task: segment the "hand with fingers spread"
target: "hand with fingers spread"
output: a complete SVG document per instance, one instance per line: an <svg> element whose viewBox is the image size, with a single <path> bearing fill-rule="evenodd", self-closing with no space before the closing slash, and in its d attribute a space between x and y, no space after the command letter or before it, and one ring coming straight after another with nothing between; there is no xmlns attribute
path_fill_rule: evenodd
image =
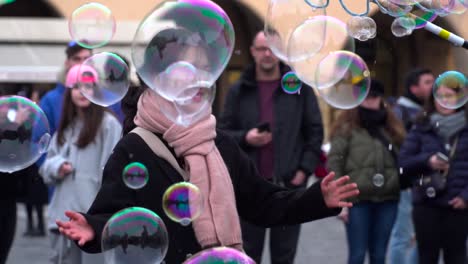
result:
<svg viewBox="0 0 468 264"><path fill-rule="evenodd" d="M350 176L344 176L334 181L335 172L331 172L322 180L321 184L321 188L325 203L330 208L347 207L351 207L354 205L351 203L346 201L346 199L354 197L358 195L359 191L356 183L346 183L350 180Z"/></svg>
<svg viewBox="0 0 468 264"><path fill-rule="evenodd" d="M84 216L78 213L71 211L65 211L65 215L70 218L70 221L64 222L57 219L56 223L59 228L59 231L70 239L78 242L79 246L83 246L85 243L93 240L95 235L94 231L90 225L87 222Z"/></svg>

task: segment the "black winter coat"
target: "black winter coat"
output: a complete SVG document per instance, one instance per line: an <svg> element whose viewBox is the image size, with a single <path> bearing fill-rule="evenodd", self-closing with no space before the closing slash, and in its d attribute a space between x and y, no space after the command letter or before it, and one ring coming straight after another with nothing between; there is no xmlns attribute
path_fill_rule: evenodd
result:
<svg viewBox="0 0 468 264"><path fill-rule="evenodd" d="M428 123L416 124L409 133L400 151L399 162L403 172L402 177L409 177L415 182L414 185L418 186L417 182L422 175L428 175L434 172L428 163L431 156L439 152L449 155L444 146L444 142L442 138L438 136L433 127ZM413 202L416 204L422 204L445 207L450 207L448 203L450 200L458 196L464 199L468 203L468 125L464 129L459 132L459 140L453 158L450 162L450 168L447 177L447 191L433 198L427 198L417 187L413 188Z"/></svg>
<svg viewBox="0 0 468 264"><path fill-rule="evenodd" d="M188 254L196 253L201 250L191 226L183 226L170 220L165 214L162 208L162 198L166 189L175 183L183 181L183 179L169 163L155 155L149 147L138 135L132 133L127 135L117 144L104 169L102 186L94 202L85 217L95 231L95 239L87 243L81 249L91 253L100 252L101 233L106 222L113 214L122 209L134 206L144 207L158 214L164 222L167 228L169 236L169 248L165 260L169 264L178 264L183 262ZM218 135L215 142L228 168L234 188L239 216L256 225L267 227L282 225L289 225L301 223L335 215L339 213L340 209L329 209L324 202L319 181L308 189L291 191L265 181L259 176L253 163L230 137L218 130ZM150 177L146 186L138 190L132 190L124 185L121 175L125 166L132 162L140 162L147 167Z"/></svg>
<svg viewBox="0 0 468 264"><path fill-rule="evenodd" d="M297 170L301 169L308 175L312 174L319 162L323 137L323 128L321 115L317 100L312 88L304 84L299 94L286 94L279 85L274 94L274 112L275 124L273 131L274 160L273 164L274 168L273 177L275 182L287 185L294 176ZM246 143L245 136L249 130L259 125L259 108L258 89L255 74L255 65L251 65L245 71L242 77L230 90L226 98L224 109L218 123L219 128L224 130L233 137L252 160L256 161L258 149ZM287 66L281 64L281 73L284 74L290 70Z"/></svg>

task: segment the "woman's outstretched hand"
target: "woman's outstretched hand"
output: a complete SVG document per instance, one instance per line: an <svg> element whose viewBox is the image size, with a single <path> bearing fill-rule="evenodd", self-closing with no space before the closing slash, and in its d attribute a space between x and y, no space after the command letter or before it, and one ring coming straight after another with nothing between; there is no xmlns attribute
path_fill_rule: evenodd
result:
<svg viewBox="0 0 468 264"><path fill-rule="evenodd" d="M329 208L348 207L352 207L353 204L345 201L346 199L357 196L359 193L356 183L346 183L350 180L350 176L344 176L334 181L335 172L331 172L322 180L321 184L321 188L325 203Z"/></svg>
<svg viewBox="0 0 468 264"><path fill-rule="evenodd" d="M70 218L70 221L64 222L57 220L56 223L59 228L59 232L63 234L72 240L78 241L79 246L83 246L87 242L93 240L95 235L94 231L91 226L87 222L84 216L78 213L71 211L65 211L65 215Z"/></svg>

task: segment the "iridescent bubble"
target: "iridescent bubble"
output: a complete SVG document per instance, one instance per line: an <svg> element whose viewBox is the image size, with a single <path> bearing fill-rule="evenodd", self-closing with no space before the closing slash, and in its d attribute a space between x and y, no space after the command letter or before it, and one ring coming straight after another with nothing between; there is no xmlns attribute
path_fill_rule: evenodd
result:
<svg viewBox="0 0 468 264"><path fill-rule="evenodd" d="M467 6L466 6L461 2L458 0L440 0L441 3L440 4L442 9L448 14L455 14L459 15L465 13L467 9Z"/></svg>
<svg viewBox="0 0 468 264"><path fill-rule="evenodd" d="M102 233L101 244L106 263L118 264L135 263L161 263L165 257L168 249L169 240L167 230L165 224L157 214L145 208L137 207L131 207L122 210L113 215L107 222Z"/></svg>
<svg viewBox="0 0 468 264"><path fill-rule="evenodd" d="M214 88L213 85L227 65L233 52L235 42L234 29L231 21L223 9L213 2L206 0L185 0L169 1L163 2L147 15L138 28L132 44L132 56L137 72L147 85L167 100L172 101L187 98L178 98L182 94L188 95L186 88L199 86Z"/></svg>
<svg viewBox="0 0 468 264"><path fill-rule="evenodd" d="M142 164L138 162L134 162L129 164L124 168L124 170L122 174L122 178L126 186L132 189L140 189L144 187L147 183L149 179L149 174L147 168Z"/></svg>
<svg viewBox="0 0 468 264"><path fill-rule="evenodd" d="M402 5L396 4L394 3L389 0L375 0L375 2L378 6L381 12L389 15L395 17L399 17L409 13L412 9L414 5Z"/></svg>
<svg viewBox="0 0 468 264"><path fill-rule="evenodd" d="M197 186L188 182L181 182L173 185L166 190L163 197L163 208L167 216L172 220L179 223L184 226L188 225L195 219L200 215L203 208L203 199L202 194Z"/></svg>
<svg viewBox="0 0 468 264"><path fill-rule="evenodd" d="M433 92L434 97L437 102L444 107L450 109L457 109L463 106L468 100L468 81L465 75L457 71L447 71L439 76L434 83Z"/></svg>
<svg viewBox="0 0 468 264"><path fill-rule="evenodd" d="M401 37L406 36L411 34L415 28L416 24L414 19L407 17L398 17L400 18L395 18L391 26L391 30L394 36L399 37Z"/></svg>
<svg viewBox="0 0 468 264"><path fill-rule="evenodd" d="M95 54L89 58L78 68L77 81L81 91L86 98L95 104L106 107L115 104L123 98L127 92L130 85L129 69L123 59L113 53L105 52Z"/></svg>
<svg viewBox="0 0 468 264"><path fill-rule="evenodd" d="M361 41L366 41L370 39L375 38L377 30L377 26L375 22L372 18L368 17L354 16L347 21L347 26L348 34L352 37Z"/></svg>
<svg viewBox="0 0 468 264"><path fill-rule="evenodd" d="M368 94L370 86L370 72L365 62L357 55L348 51L337 51L331 53L320 62L317 68L317 81L323 84L328 83L334 83L329 81L330 79L334 80L339 77L339 81L329 86L322 86L317 90L322 98L329 104L334 107L341 109L350 109L355 107L362 103Z"/></svg>
<svg viewBox="0 0 468 264"><path fill-rule="evenodd" d="M305 50L309 47L303 45L309 43L312 41L304 42L303 39L313 39L318 43L316 47L320 46L316 53L308 58L303 60L292 62L290 64L297 76L305 83L315 88L319 88L324 84L317 81L317 71L320 61L332 52L340 50L355 51L355 46L354 39L349 36L346 25L345 23L336 18L328 16L318 16L306 21L294 30L290 38L288 50L291 54L298 50ZM332 82L338 82L341 77L334 75L330 78L326 78L327 81ZM321 36L324 23L326 25L325 30L326 34L322 35ZM325 80L325 78L321 78L320 80Z"/></svg>
<svg viewBox="0 0 468 264"><path fill-rule="evenodd" d="M415 5L418 8L414 8L410 14L409 12L406 16L415 20L416 25L415 28L417 29L424 28L427 23L427 22L431 22L435 20L437 17L437 13L433 11L426 9L420 4L419 3Z"/></svg>
<svg viewBox="0 0 468 264"><path fill-rule="evenodd" d="M300 93L300 91L302 87L302 82L297 76L294 72L290 71L283 75L281 83L282 88L285 93L291 94L295 94Z"/></svg>
<svg viewBox="0 0 468 264"><path fill-rule="evenodd" d="M182 263L185 264L219 264L223 263L238 264L255 264L255 262L248 256L244 253L237 250L233 248L227 247L218 247L214 248L210 248L202 251L191 257Z"/></svg>
<svg viewBox="0 0 468 264"><path fill-rule="evenodd" d="M51 136L50 135L49 123L46 116L36 103L26 98L18 96L4 96L0 98L0 172L6 172L11 173L25 168L31 165L39 159L47 150Z"/></svg>
<svg viewBox="0 0 468 264"><path fill-rule="evenodd" d="M457 1L459 0L423 0L417 4L418 7L427 12L433 12L439 16L446 16L452 13L459 13L459 14L463 13L466 9L462 4Z"/></svg>
<svg viewBox="0 0 468 264"><path fill-rule="evenodd" d="M467 8L468 8L468 0L459 0L460 3Z"/></svg>
<svg viewBox="0 0 468 264"><path fill-rule="evenodd" d="M321 49L326 32L325 33L326 21L322 20L316 21L314 28L315 32L309 37L303 36L299 41L297 38L300 37L296 35L297 42L302 45L296 45L293 49L289 48L289 44L291 36L296 29L307 20L310 20L317 16L325 16L325 8L312 8L303 0L269 0L269 4L265 20L264 32L269 46L271 50L278 58L284 62L293 62L306 59L315 54ZM313 3L317 5L325 3L325 0L314 0Z"/></svg>
<svg viewBox="0 0 468 264"><path fill-rule="evenodd" d="M110 9L99 3L92 2L83 5L76 9L72 14L68 23L70 35L81 46L92 49L101 47L107 44L112 38L116 29L116 23L113 15Z"/></svg>
<svg viewBox="0 0 468 264"><path fill-rule="evenodd" d="M391 2L395 4L402 5L414 5L422 1L425 1L423 0L388 0Z"/></svg>

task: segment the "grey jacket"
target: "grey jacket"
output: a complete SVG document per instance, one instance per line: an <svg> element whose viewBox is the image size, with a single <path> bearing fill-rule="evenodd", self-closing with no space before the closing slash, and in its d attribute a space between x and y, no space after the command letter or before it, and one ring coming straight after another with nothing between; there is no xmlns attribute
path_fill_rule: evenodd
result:
<svg viewBox="0 0 468 264"><path fill-rule="evenodd" d="M73 143L77 141L83 123L79 121L75 122L65 130L65 142L63 146L58 146L57 133L54 134L49 147L46 160L40 168L39 172L46 184L55 185L55 191L49 206L48 213L48 229L56 229L55 219L66 220L65 211L70 210L81 212L86 212L91 205L100 187L102 178L102 169L116 144L121 136L122 127L116 118L111 114L106 112L95 140L83 149L80 149ZM70 162L75 171L61 179L58 175L59 168L65 162Z"/></svg>

